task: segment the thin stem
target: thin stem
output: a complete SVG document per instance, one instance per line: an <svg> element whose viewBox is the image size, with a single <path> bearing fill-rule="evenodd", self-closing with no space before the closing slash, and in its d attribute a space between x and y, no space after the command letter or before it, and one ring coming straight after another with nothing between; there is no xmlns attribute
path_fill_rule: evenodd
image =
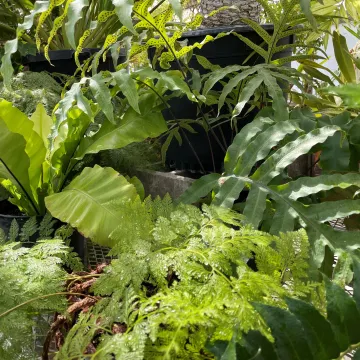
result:
<svg viewBox="0 0 360 360"><path fill-rule="evenodd" d="M200 159L197 154L196 151L191 143L184 130L180 125L180 123L172 111L171 108L163 97L153 88L151 86L140 80L137 80L138 82L143 84L148 87L157 95L167 108L168 109L170 114L173 118L173 119L178 126L180 131L184 137L190 148L197 160L201 169L204 173L206 172L202 164Z"/></svg>
<svg viewBox="0 0 360 360"><path fill-rule="evenodd" d="M44 299L55 296L66 295L73 295L87 297L93 298L93 296L88 295L80 293L64 292L57 292L59 293L54 293L37 297L24 302L0 314L0 318L4 317L8 315L14 311L35 301Z"/></svg>
<svg viewBox="0 0 360 360"><path fill-rule="evenodd" d="M21 183L12 172L8 167L4 161L0 158L1 163L4 165L7 170L15 180L22 190L24 194L25 194L29 201L31 205L35 211L37 215L41 215L40 214L31 197L27 192Z"/></svg>

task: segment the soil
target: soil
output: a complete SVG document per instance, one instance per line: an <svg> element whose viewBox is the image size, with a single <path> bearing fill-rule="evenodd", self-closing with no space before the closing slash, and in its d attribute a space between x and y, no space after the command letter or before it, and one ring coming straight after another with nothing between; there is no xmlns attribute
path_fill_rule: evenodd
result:
<svg viewBox="0 0 360 360"><path fill-rule="evenodd" d="M21 213L19 209L14 205L10 203L11 202L4 200L6 201L0 201L0 216L2 215L21 216L25 216L25 214Z"/></svg>

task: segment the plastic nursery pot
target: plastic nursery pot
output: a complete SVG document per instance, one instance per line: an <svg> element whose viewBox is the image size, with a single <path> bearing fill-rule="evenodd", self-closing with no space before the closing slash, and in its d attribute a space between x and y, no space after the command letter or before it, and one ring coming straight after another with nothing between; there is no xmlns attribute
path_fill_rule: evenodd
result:
<svg viewBox="0 0 360 360"><path fill-rule="evenodd" d="M42 52L35 55L28 55L24 58L23 65L28 67L29 71L36 72L40 72L45 71L51 73L56 73L73 76L77 68L74 55L75 51L73 50L54 50L49 52L49 56L51 61L51 65ZM98 71L102 71L106 70L111 71L115 70L113 59L108 53L105 62L101 60L99 64ZM84 49L82 53L79 54L79 61L82 63L100 50L99 48ZM126 58L125 52L121 50L117 64L125 62Z"/></svg>
<svg viewBox="0 0 360 360"><path fill-rule="evenodd" d="M263 58L256 54L254 55L244 64L244 62L254 51L234 35L228 35L217 40L206 44L202 49L196 49L193 51L194 55L201 55L207 59L212 63L224 67L231 65L245 65L252 66L263 62ZM193 127L198 132L195 134L185 131L190 141L201 161L205 170L210 172L214 170L209 142L210 142L215 163L215 170L218 172L222 170L223 166L224 153L211 132L206 133L202 126ZM175 138L171 142L166 155L166 163L171 169L180 170L200 171L200 166L193 152L184 137L180 146ZM184 33L180 41L187 40L189 45L202 41L206 35L211 35L214 37L219 33L232 31L243 35L255 43L259 45L263 43L263 39L250 27L246 25L239 25L239 26L204 29ZM169 102L172 112L177 119L194 119L201 118L196 103L189 101L185 96L181 98L173 98ZM228 121L220 125L213 128L216 135L226 149L231 143L236 134ZM258 111L254 110L238 121L238 131L245 125L253 120ZM195 56L193 56L189 62L189 67L199 71L201 75L207 72L197 61ZM288 44L295 42L293 36L279 40L278 46ZM291 48L277 54L274 59L290 56L292 52ZM274 29L273 25L269 24L261 25L269 34L273 33ZM163 113L166 120L173 120L173 117L167 109ZM172 63L172 69L178 69L177 63ZM213 114L217 114L217 107L215 105ZM204 111L207 112L211 110L210 106ZM151 52L150 57L154 56L154 52ZM246 107L243 112L246 113Z"/></svg>
<svg viewBox="0 0 360 360"><path fill-rule="evenodd" d="M30 218L30 216L20 215L17 209L10 204L10 206L7 206L8 201L0 201L0 227L7 235L9 231L12 221L15 220L18 224L20 229ZM75 229L70 239L70 245L79 256L85 266L87 266L87 243L86 238L82 235ZM32 235L28 241L22 244L26 247L32 247L35 243L39 237L39 233L37 232L33 235ZM38 223L40 223L44 217L36 216ZM58 222L55 226L59 227L65 224ZM16 215L10 214L1 214L7 211L10 213L16 213ZM16 209L14 212L14 208Z"/></svg>

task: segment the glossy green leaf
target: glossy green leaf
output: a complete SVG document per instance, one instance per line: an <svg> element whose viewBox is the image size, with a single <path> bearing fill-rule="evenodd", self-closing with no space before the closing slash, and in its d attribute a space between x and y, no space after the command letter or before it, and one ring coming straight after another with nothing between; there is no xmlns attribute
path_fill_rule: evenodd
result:
<svg viewBox="0 0 360 360"><path fill-rule="evenodd" d="M81 142L79 148L74 157L78 160L81 160L86 154L95 153L104 150L122 148L131 143L136 142L140 142L150 137L156 137L167 131L167 126L161 112L150 112L145 115L141 115L137 113L131 108L129 108L118 125L113 124L108 121L105 121L98 132L94 136L84 138Z"/></svg>
<svg viewBox="0 0 360 360"><path fill-rule="evenodd" d="M5 122L0 118L0 181L7 179L15 186L17 192L27 199L29 206L25 209L29 215L36 215L36 210L35 199L33 198L28 171L30 164L30 160L25 151L26 143L24 137L19 134L10 131ZM30 204L32 200L33 205Z"/></svg>
<svg viewBox="0 0 360 360"><path fill-rule="evenodd" d="M347 138L342 139L342 133L338 132L324 142L321 147L322 150L320 158L320 164L321 168L325 171L343 172L349 170L350 162L350 154L349 143Z"/></svg>
<svg viewBox="0 0 360 360"><path fill-rule="evenodd" d="M30 182L30 186L32 190L32 198L37 202L38 193L37 192L42 176L42 165L45 160L46 150L43 140L33 128L34 124L26 115L16 108L11 103L1 99L0 104L0 118L6 125L11 132L22 135L26 142L25 151L29 158L30 162L29 166L24 170L28 171ZM15 161L17 156L14 152L13 157Z"/></svg>
<svg viewBox="0 0 360 360"><path fill-rule="evenodd" d="M360 332L358 331L360 320L360 314L353 298L349 295L340 287L329 280L330 279L325 278L327 306L327 319L331 324L341 351L346 350L350 344L355 344L360 342Z"/></svg>
<svg viewBox="0 0 360 360"><path fill-rule="evenodd" d="M306 338L312 353L315 360L323 360L334 359L338 357L340 353L340 350L335 340L335 337L330 324L312 305L303 301L287 297L286 302L292 314L294 314L301 323L306 334Z"/></svg>
<svg viewBox="0 0 360 360"><path fill-rule="evenodd" d="M62 192L48 196L45 200L47 208L52 215L62 221L70 224L86 237L103 246L114 246L113 240L108 237L121 223L121 213L114 202L134 200L137 196L135 187L128 182L124 177L119 175L116 171L110 168L102 168L96 165L94 168L85 168L80 175L75 178Z"/></svg>
<svg viewBox="0 0 360 360"><path fill-rule="evenodd" d="M317 359L313 357L307 341L305 333L301 323L296 317L296 316L283 309L278 308L262 304L256 303L254 306L264 319L270 328L276 344L276 351L279 360L299 359L306 359L310 360Z"/></svg>

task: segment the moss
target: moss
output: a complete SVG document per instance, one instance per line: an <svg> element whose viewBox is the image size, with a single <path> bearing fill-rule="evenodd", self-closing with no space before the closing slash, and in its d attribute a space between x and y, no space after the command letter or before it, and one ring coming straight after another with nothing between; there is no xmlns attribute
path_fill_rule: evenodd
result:
<svg viewBox="0 0 360 360"><path fill-rule="evenodd" d="M13 78L11 91L8 91L0 82L0 97L12 102L16 107L29 116L34 112L38 103L42 103L44 106L48 114L50 114L55 106L60 100L62 88L48 73L44 72L37 73L33 72L23 72L18 74Z"/></svg>

